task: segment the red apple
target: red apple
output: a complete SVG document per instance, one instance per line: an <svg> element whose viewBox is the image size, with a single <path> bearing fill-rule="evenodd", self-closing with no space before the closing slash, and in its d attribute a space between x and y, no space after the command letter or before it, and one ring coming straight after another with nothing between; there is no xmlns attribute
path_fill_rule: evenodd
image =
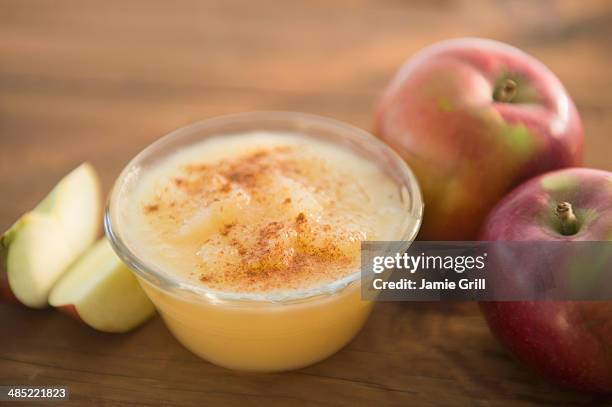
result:
<svg viewBox="0 0 612 407"><path fill-rule="evenodd" d="M491 330L515 357L553 382L574 389L586 391L612 392L612 301L538 301L534 302L481 302L481 308ZM509 194L491 213L484 224L481 239L491 241L612 241L612 173L599 170L574 168L552 172L530 180ZM517 281L524 280L526 270L517 270L515 277Z"/></svg>
<svg viewBox="0 0 612 407"><path fill-rule="evenodd" d="M445 41L426 48L413 57L402 67L388 86L377 107L374 132L397 151L411 166L420 182L425 200L426 211L419 237L424 240L470 240L475 238L486 214L509 190L528 178L551 170L580 165L582 159L583 127L575 106L558 78L539 61L514 47L491 40L469 38Z"/></svg>

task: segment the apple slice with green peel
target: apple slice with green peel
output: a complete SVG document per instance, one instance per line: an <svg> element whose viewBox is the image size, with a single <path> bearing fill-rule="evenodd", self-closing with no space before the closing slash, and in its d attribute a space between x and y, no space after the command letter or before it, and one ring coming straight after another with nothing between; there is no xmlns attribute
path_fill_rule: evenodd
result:
<svg viewBox="0 0 612 407"><path fill-rule="evenodd" d="M6 297L15 299L28 306L35 308L42 308L48 305L47 299L52 286L74 260L77 254L70 248L65 239L63 229L57 219L34 212L30 212L24 215L0 240L0 256L1 260L0 283L3 287L1 291Z"/></svg>
<svg viewBox="0 0 612 407"><path fill-rule="evenodd" d="M126 332L138 326L150 318L155 312L154 307L140 286L136 278L117 256L106 239L101 239L70 267L66 273L52 289L49 299L51 305L83 322L97 330L108 332Z"/></svg>
<svg viewBox="0 0 612 407"><path fill-rule="evenodd" d="M95 241L101 225L101 193L98 178L91 165L85 163L78 167L60 181L44 200L32 211L25 214L5 233L0 238L0 298L17 300L25 305L35 308L42 308L48 305L48 296L52 286L78 256Z"/></svg>

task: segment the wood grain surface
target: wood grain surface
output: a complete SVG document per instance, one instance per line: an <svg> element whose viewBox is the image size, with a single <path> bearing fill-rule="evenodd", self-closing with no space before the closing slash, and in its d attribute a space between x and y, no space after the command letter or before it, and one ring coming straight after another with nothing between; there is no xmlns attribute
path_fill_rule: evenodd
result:
<svg viewBox="0 0 612 407"><path fill-rule="evenodd" d="M0 229L5 229L23 212L36 204L62 175L86 159L99 169L106 191L125 164L140 149L171 130L194 121L226 113L266 109L303 111L333 117L369 129L372 107L385 83L405 58L429 43L450 37L484 36L512 43L541 59L561 78L573 96L584 119L587 135L587 165L612 170L612 4L608 1L408 1L394 0L372 1L40 1L0 1ZM196 358L173 339L158 317L129 335L100 334L51 310L36 311L0 304L0 384L70 385L73 404L201 406L300 405L461 406L604 405L610 400L563 391L548 385L514 362L491 337L474 304L438 304L380 303L363 331L349 346L322 363L294 372L279 374L245 374L222 369Z"/></svg>

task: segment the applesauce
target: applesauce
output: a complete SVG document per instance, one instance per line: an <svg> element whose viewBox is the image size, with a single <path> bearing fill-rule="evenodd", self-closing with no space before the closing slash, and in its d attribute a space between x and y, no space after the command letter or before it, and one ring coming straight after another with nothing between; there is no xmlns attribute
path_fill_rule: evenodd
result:
<svg viewBox="0 0 612 407"><path fill-rule="evenodd" d="M290 113L258 113L217 119L217 127L206 121L177 131L145 150L125 169L113 192L106 220L107 232L119 254L134 271L171 331L188 349L210 361L233 369L267 371L292 369L311 364L337 351L357 333L370 313L372 303L361 300L359 287L360 241L412 239L419 227L422 208L418 187L406 166L383 144L359 130L331 121ZM176 143L176 137L189 139L168 149L164 142ZM398 176L405 176L404 184L398 182ZM143 165L143 158L156 156Z"/></svg>

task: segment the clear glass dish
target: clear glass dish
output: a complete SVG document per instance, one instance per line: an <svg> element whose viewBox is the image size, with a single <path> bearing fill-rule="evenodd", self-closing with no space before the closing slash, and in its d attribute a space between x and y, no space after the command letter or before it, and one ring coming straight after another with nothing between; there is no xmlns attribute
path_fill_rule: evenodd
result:
<svg viewBox="0 0 612 407"><path fill-rule="evenodd" d="M137 256L124 238L121 204L138 183L143 173L177 150L212 137L260 130L274 132L295 133L336 143L377 164L396 184L406 207L406 218L397 220L401 223L396 240L410 242L415 238L421 223L423 204L420 190L414 175L401 158L383 143L363 130L334 120L300 113L284 112L253 112L220 117L199 122L179 129L156 141L136 156L121 173L113 188L105 214L105 232L118 255L136 275L144 290L154 303L171 332L190 350L213 363L239 370L276 371L298 368L325 358L342 347L356 334L366 321L372 306L370 302L361 300L359 271L320 287L283 294L241 294L212 290L202 285L197 285L173 276L171 271L162 270L148 260Z"/></svg>

